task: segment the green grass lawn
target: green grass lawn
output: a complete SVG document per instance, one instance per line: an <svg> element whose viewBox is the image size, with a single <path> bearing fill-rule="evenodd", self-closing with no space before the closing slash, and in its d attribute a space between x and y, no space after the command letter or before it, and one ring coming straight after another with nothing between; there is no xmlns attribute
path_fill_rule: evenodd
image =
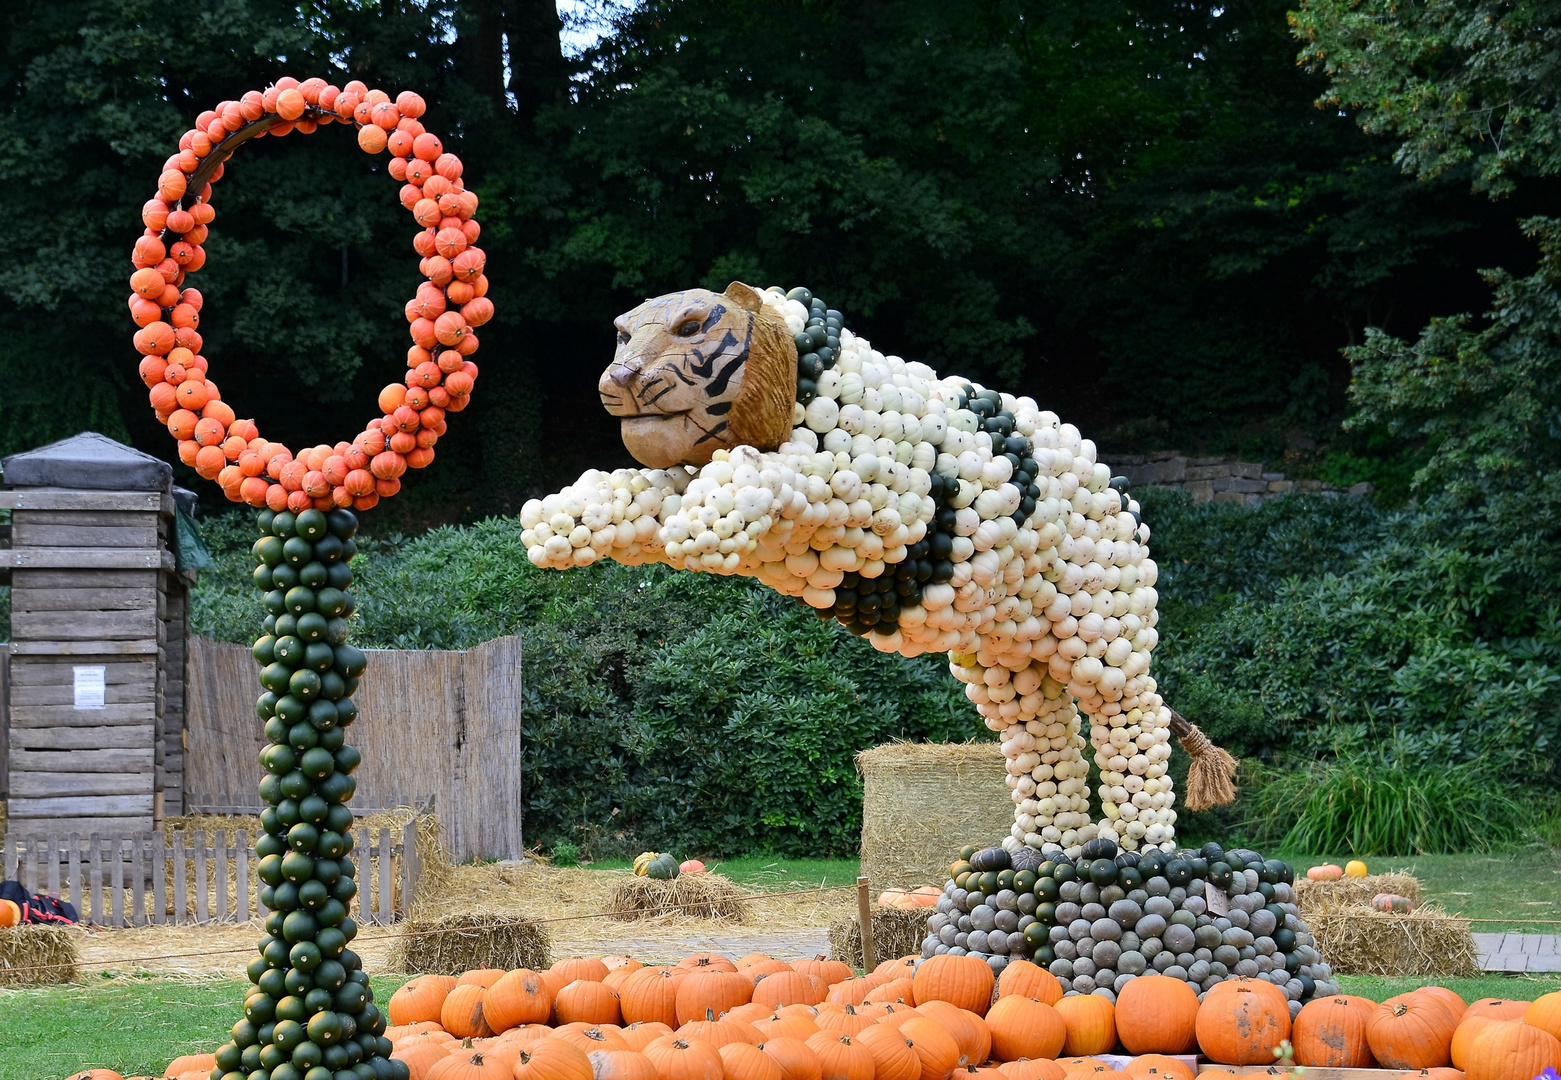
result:
<svg viewBox="0 0 1561 1080"><path fill-rule="evenodd" d="M1496 932L1561 933L1561 851L1536 849L1500 854L1468 854L1412 857L1380 857L1365 860L1371 872L1406 871L1420 879L1425 889L1424 899L1440 904L1446 911L1477 919L1498 920L1493 923L1473 923L1473 932ZM1302 855L1285 855L1299 870L1327 861L1343 864L1343 858Z"/></svg>

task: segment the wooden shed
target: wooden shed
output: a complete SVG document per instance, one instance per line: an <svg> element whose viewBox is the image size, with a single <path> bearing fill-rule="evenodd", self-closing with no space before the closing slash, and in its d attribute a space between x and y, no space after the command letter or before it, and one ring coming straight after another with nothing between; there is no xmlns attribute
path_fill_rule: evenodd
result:
<svg viewBox="0 0 1561 1080"><path fill-rule="evenodd" d="M8 735L8 831L13 835L134 835L160 826L164 812L181 813L184 658L187 618L186 580L176 573L176 496L169 464L92 432L4 459L0 507L11 510L11 549L0 553L12 583Z"/></svg>

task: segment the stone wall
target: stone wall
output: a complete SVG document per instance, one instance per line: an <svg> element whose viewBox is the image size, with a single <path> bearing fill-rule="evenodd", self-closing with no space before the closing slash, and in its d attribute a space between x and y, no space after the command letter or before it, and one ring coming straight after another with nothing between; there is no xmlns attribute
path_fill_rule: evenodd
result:
<svg viewBox="0 0 1561 1080"><path fill-rule="evenodd" d="M1264 472L1262 464L1225 457L1189 457L1177 451L1164 451L1145 455L1105 456L1114 474L1128 477L1130 491L1152 486L1187 491L1195 503L1232 502L1250 506L1293 492L1356 496L1369 494L1373 489L1370 483L1361 483L1345 489L1312 479L1290 480L1282 472Z"/></svg>

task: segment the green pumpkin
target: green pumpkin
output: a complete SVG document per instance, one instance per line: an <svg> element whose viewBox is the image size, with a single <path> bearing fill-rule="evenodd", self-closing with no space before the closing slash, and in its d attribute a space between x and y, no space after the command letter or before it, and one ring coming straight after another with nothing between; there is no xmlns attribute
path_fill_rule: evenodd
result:
<svg viewBox="0 0 1561 1080"><path fill-rule="evenodd" d="M668 853L661 853L646 866L646 877L661 880L669 880L677 878L680 872L680 865L676 857Z"/></svg>

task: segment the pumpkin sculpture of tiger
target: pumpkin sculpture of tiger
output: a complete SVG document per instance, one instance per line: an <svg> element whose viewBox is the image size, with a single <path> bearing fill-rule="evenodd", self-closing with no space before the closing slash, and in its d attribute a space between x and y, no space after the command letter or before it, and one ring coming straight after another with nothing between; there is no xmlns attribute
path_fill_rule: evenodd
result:
<svg viewBox="0 0 1561 1080"><path fill-rule="evenodd" d="M950 669L1002 744L1016 815L1007 847L1062 848L1072 857L1091 839L1110 839L1128 851L1175 848L1175 790L1166 769L1173 732L1195 756L1191 788L1205 801L1229 801L1232 762L1164 704L1148 671L1157 640L1157 572L1138 507L1079 431L1028 397L1013 397L878 351L805 289L758 291L735 281L722 294L696 289L651 299L617 319L618 350L598 384L604 406L621 419L624 444L648 468L589 472L558 494L525 503L521 516L528 556L536 566L561 569L609 558L632 565L656 561L691 570L751 576L838 621L882 651L950 653ZM1089 718L1102 820L1091 820L1081 713Z"/></svg>

